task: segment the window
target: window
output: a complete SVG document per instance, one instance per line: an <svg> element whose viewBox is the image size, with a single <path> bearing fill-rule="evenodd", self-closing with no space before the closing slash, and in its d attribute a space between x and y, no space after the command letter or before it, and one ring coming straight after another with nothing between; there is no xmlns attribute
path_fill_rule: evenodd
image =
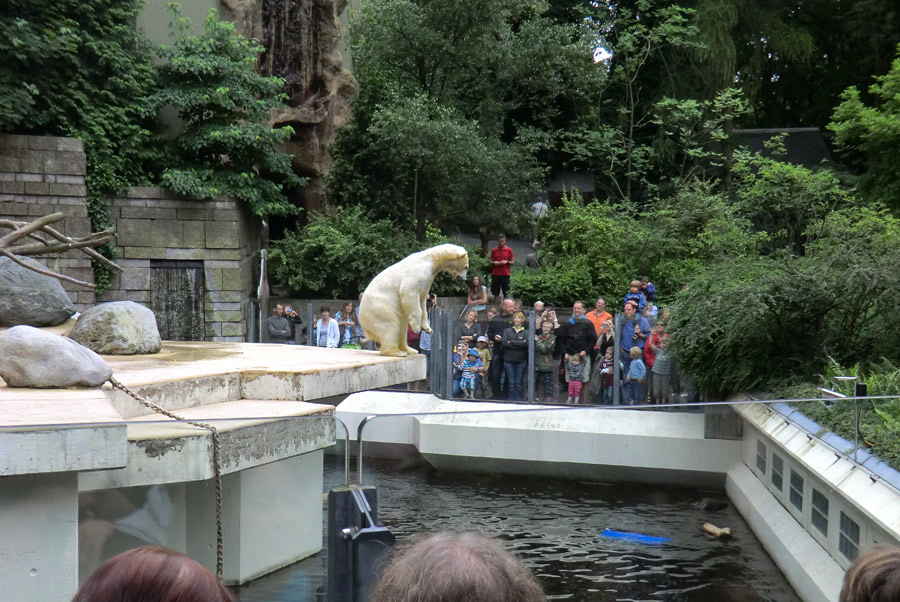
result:
<svg viewBox="0 0 900 602"><path fill-rule="evenodd" d="M792 469L790 470L790 493L789 498L792 505L798 510L802 512L803 508L803 488L804 480L802 476Z"/></svg>
<svg viewBox="0 0 900 602"><path fill-rule="evenodd" d="M823 535L827 536L828 528L828 515L829 501L827 497L813 487L812 494L812 523Z"/></svg>
<svg viewBox="0 0 900 602"><path fill-rule="evenodd" d="M858 524L849 517L843 511L840 512L839 529L839 550L841 554L851 562L857 558L859 550L860 536L860 529Z"/></svg>
<svg viewBox="0 0 900 602"><path fill-rule="evenodd" d="M757 440L756 465L760 472L765 475L767 466L766 465L767 447L761 440Z"/></svg>
<svg viewBox="0 0 900 602"><path fill-rule="evenodd" d="M777 454L773 453L772 456L772 465L771 482L780 494L783 488L783 474L784 470L783 461Z"/></svg>

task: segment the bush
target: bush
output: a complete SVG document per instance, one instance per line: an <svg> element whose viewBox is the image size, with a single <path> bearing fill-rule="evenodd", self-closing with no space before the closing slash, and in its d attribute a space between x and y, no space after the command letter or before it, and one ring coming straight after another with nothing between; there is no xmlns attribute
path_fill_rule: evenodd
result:
<svg viewBox="0 0 900 602"><path fill-rule="evenodd" d="M426 244L417 243L412 233L402 231L390 220L372 220L360 206L351 206L332 213L315 214L304 229L287 233L283 239L273 242L269 257L271 273L278 282L288 288L293 295L332 298L355 298L379 272L414 252L450 241L434 229L428 229ZM465 285L447 274L439 274L431 290L440 296L465 296ZM464 245L469 254L470 274L483 274L489 263L475 248Z"/></svg>
<svg viewBox="0 0 900 602"><path fill-rule="evenodd" d="M900 355L900 343L891 335L900 325L900 298L895 294L900 286L900 221L883 212L858 207L834 212L820 223L812 225L817 235L805 246L806 256L764 257L726 261L695 277L688 288L677 296L672 312L673 348L684 370L693 375L699 387L726 392L757 387L774 388L791 379L813 381L821 373L830 356L845 364L859 363L865 369L874 358L885 357L895 361Z"/></svg>

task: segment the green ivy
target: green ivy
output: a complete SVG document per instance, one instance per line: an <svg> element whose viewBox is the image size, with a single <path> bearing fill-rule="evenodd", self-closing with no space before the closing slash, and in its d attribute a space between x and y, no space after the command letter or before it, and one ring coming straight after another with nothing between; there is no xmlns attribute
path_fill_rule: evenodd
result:
<svg viewBox="0 0 900 602"><path fill-rule="evenodd" d="M8 0L0 16L0 131L18 134L77 137L84 141L87 164L87 205L94 232L111 226L106 199L122 190L126 185L148 183L153 166L160 162L159 138L154 134L153 118L143 112L144 98L155 87L156 75L148 45L133 26L142 6L141 0ZM94 262L95 280L98 294L108 286L110 273L106 267ZM112 258L112 244L99 250Z"/></svg>

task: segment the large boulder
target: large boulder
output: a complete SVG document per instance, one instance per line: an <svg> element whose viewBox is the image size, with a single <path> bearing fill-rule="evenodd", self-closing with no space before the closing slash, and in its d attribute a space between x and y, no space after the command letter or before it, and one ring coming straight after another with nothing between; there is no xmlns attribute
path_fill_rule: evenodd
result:
<svg viewBox="0 0 900 602"><path fill-rule="evenodd" d="M112 369L99 355L66 337L46 332L30 326L16 326L0 334L0 376L11 387L47 388L98 387L111 377Z"/></svg>
<svg viewBox="0 0 900 602"><path fill-rule="evenodd" d="M38 327L59 325L68 319L75 311L74 305L58 279L35 272L19 265L6 257L0 257L0 326L30 325ZM23 256L22 261L40 268L45 266L32 259Z"/></svg>
<svg viewBox="0 0 900 602"><path fill-rule="evenodd" d="M154 313L146 307L132 301L119 301L99 304L83 312L69 335L74 340L94 351L101 354L121 355L150 354L159 352L161 348L161 340Z"/></svg>

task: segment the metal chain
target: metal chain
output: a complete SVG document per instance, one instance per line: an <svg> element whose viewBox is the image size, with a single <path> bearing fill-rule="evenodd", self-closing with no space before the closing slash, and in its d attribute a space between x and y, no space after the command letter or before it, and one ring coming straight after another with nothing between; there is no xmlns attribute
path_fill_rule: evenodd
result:
<svg viewBox="0 0 900 602"><path fill-rule="evenodd" d="M204 423L185 419L167 410L156 404L145 399L111 376L109 380L113 387L120 390L140 403L153 411L168 417L211 432L213 448L212 461L214 474L216 503L216 547L217 551L216 568L216 575L219 580L223 581L223 534L222 511L222 480L219 449L219 432L214 426Z"/></svg>

